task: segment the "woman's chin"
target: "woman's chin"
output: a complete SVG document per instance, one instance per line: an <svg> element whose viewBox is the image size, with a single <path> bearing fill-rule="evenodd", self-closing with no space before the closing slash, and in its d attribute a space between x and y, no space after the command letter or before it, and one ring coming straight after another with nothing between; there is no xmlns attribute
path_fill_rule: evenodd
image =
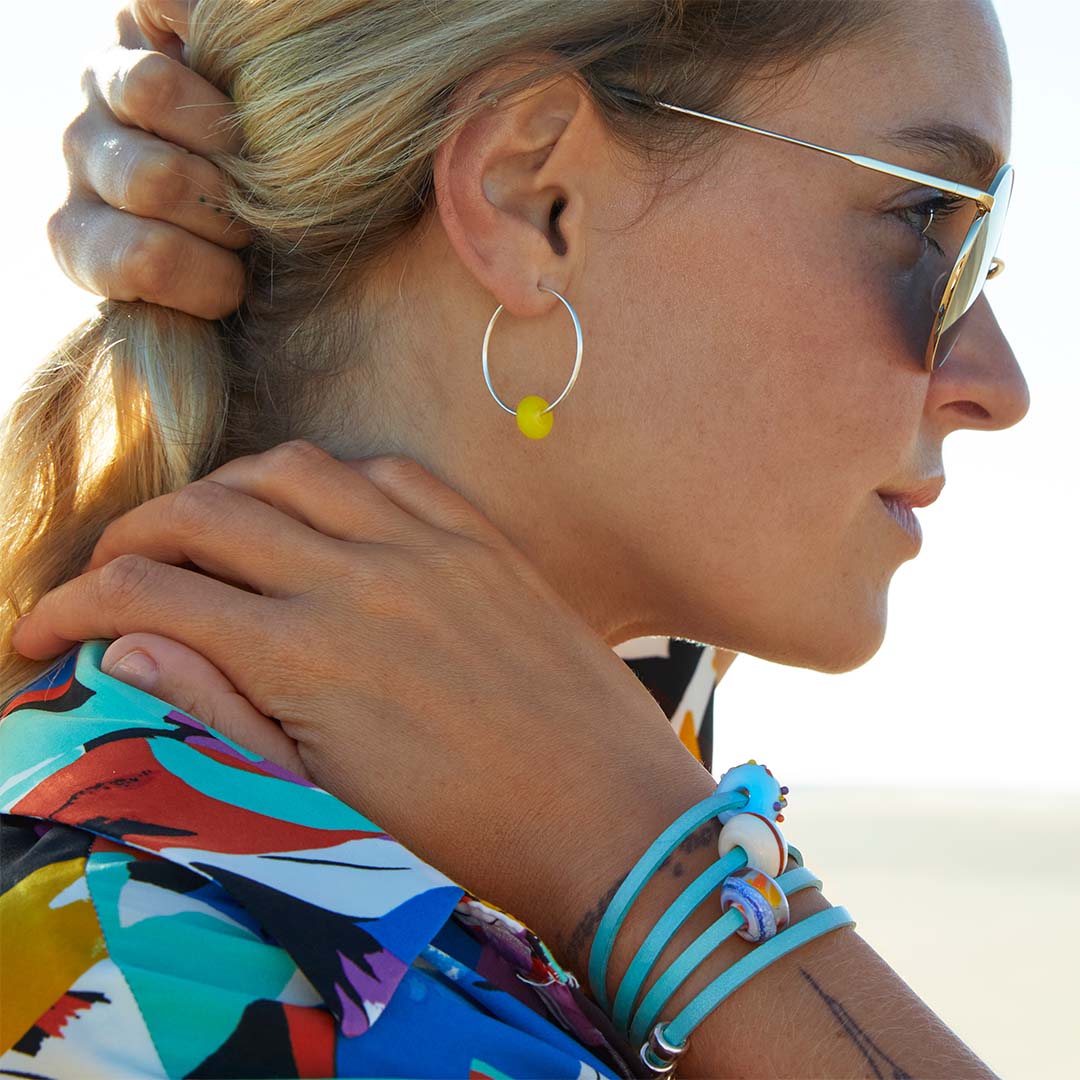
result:
<svg viewBox="0 0 1080 1080"><path fill-rule="evenodd" d="M756 656L770 662L813 670L828 674L842 674L858 669L874 657L884 642L886 627L885 611L878 617L848 613L838 619L834 613L825 613L811 624L800 627L785 627L783 636L757 642L754 648L729 643L727 647Z"/></svg>
<svg viewBox="0 0 1080 1080"><path fill-rule="evenodd" d="M884 641L887 622L883 616L880 620L852 620L841 626L836 626L833 634L821 633L808 645L806 661L801 666L829 674L841 674L856 670L867 663L876 655Z"/></svg>

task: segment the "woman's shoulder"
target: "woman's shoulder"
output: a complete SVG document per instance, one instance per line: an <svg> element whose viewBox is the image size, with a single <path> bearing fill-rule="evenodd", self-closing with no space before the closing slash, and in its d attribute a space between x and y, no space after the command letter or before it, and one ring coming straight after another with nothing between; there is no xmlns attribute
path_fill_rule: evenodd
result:
<svg viewBox="0 0 1080 1080"><path fill-rule="evenodd" d="M107 1032L130 1031L143 1075L228 1075L237 1061L258 1061L264 1075L284 1075L304 1057L308 1075L370 1075L364 1063L401 1064L401 1025L411 1026L410 1060L416 1075L483 1074L577 1076L583 1063L612 1076L630 1073L583 1014L573 981L527 927L468 893L357 812L316 787L263 761L172 706L100 672L105 641L79 645L4 705L0 734L0 810L5 816L5 927L27 942L14 979L22 1009L5 1013L4 1067L64 1076L66 1056L110 1041ZM545 973L553 977L544 992L526 985ZM135 1026L113 1023L121 1011ZM498 1033L488 1026L502 1012Z"/></svg>

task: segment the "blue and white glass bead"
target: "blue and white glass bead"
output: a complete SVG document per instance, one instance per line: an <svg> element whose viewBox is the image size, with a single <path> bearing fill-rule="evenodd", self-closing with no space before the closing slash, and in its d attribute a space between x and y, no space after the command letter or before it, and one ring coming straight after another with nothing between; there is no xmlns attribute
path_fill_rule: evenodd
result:
<svg viewBox="0 0 1080 1080"><path fill-rule="evenodd" d="M746 940L756 943L768 940L785 928L790 920L790 910L787 896L776 881L769 875L750 865L734 871L725 878L721 888L721 910L724 914L733 906L743 913L745 924L736 930L737 934Z"/></svg>

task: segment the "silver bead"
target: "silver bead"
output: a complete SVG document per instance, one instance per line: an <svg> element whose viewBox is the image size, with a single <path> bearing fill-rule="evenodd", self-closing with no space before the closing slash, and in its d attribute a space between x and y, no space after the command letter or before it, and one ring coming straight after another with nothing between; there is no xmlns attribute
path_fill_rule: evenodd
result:
<svg viewBox="0 0 1080 1080"><path fill-rule="evenodd" d="M648 1042L643 1044L640 1049L641 1061L657 1076L667 1076L672 1073L678 1061L687 1049L688 1044L678 1047L668 1042L663 1035L664 1021L655 1024L650 1034Z"/></svg>

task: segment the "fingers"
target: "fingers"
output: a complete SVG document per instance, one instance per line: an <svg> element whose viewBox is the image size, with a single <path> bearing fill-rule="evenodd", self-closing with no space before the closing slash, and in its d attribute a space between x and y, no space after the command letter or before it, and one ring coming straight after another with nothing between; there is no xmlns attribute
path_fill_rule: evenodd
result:
<svg viewBox="0 0 1080 1080"><path fill-rule="evenodd" d="M233 253L251 243L251 231L223 210L226 190L224 175L206 156L219 152L239 153L241 140L231 123L236 111L229 98L180 62L194 0L134 0L118 17L117 26L121 47L112 48L82 76L87 108L64 132L64 151L72 181L69 197L49 221L49 240L58 263L72 281L89 291L115 300L151 302L206 319L225 318L239 307L246 283L243 261Z"/></svg>
<svg viewBox="0 0 1080 1080"><path fill-rule="evenodd" d="M162 51L179 47L188 40L188 30L191 13L197 0L132 0L128 9L129 18L155 49Z"/></svg>
<svg viewBox="0 0 1080 1080"><path fill-rule="evenodd" d="M173 492L146 501L110 523L101 535L87 567L93 571L121 555L135 555L174 565L190 562L231 583L243 584L268 597L288 597L314 588L319 584L348 572L345 549L341 543L310 528L263 501L206 477Z"/></svg>
<svg viewBox="0 0 1080 1080"><path fill-rule="evenodd" d="M251 241L251 231L223 209L225 184L222 173L207 159L144 132L92 114L89 108L68 127L64 134L64 153L73 185L97 194L109 205L140 217L167 221L213 244L235 250L245 247Z"/></svg>
<svg viewBox="0 0 1080 1080"><path fill-rule="evenodd" d="M85 112L64 132L64 154L73 183L95 192L112 207L137 215L169 222L219 246L237 249L251 243L251 231L225 211L225 177L206 159L154 136L120 124L93 119Z"/></svg>
<svg viewBox="0 0 1080 1080"><path fill-rule="evenodd" d="M155 47L139 27L132 13L130 6L126 6L118 14L115 22L117 41L123 48L138 49L146 49ZM181 54L182 42L177 41L164 43L159 47L159 51L166 52L174 58L179 60Z"/></svg>
<svg viewBox="0 0 1080 1080"><path fill-rule="evenodd" d="M244 264L232 251L250 243L250 231L220 211L225 185L221 172L201 154L234 147L235 136L207 128L231 113L230 100L181 64L159 53L114 49L100 69L90 69L82 79L88 107L65 131L64 148L73 183L70 197L49 221L49 237L57 262L74 282L91 292L118 300L152 302L207 319L223 318L239 306L245 286ZM179 17L170 9L185 6L155 0L159 21Z"/></svg>
<svg viewBox="0 0 1080 1080"><path fill-rule="evenodd" d="M235 459L214 470L208 477L273 505L325 535L350 542L407 544L429 540L418 524L492 545L509 543L503 534L471 503L413 459L393 454L343 462L307 440L299 439L283 443L262 454Z"/></svg>
<svg viewBox="0 0 1080 1080"><path fill-rule="evenodd" d="M282 768L310 780L293 740L284 733L275 721L255 709L217 667L200 654L169 638L146 633L135 633L123 636L110 644L102 657L101 668L103 672L156 697L211 727L214 731ZM139 670L130 660L133 654L151 663L153 671Z"/></svg>
<svg viewBox="0 0 1080 1080"><path fill-rule="evenodd" d="M208 614L217 611L235 635L258 631L253 603L269 596L292 596L352 570L333 541L409 543L429 539L420 524L490 541L506 541L479 511L413 460L393 457L372 460L365 468L393 490L399 502L387 496L364 472L364 463L345 464L307 440L292 440L261 454L234 459L199 481L138 506L107 526L83 574L46 594L16 627L12 644L21 653L36 660L54 656L72 641L116 637L133 630L166 633L211 658L217 638L202 638ZM190 562L235 581L247 583L265 595L260 598L172 564Z"/></svg>
<svg viewBox="0 0 1080 1080"><path fill-rule="evenodd" d="M247 586L266 596L292 596L346 571L341 543L407 543L416 538L419 522L358 470L351 468L308 440L292 440L259 454L236 458L182 489L148 500L107 524L82 572L101 569L120 556L132 554L174 565L190 562L231 583Z"/></svg>
<svg viewBox="0 0 1080 1080"><path fill-rule="evenodd" d="M181 642L211 660L236 684L228 660L243 652L245 641L265 637L276 629L281 614L274 602L255 594L239 590L201 574L134 555L126 555L64 583L44 595L30 613L16 622L11 646L28 659L50 659L80 640L114 639L135 631L159 634Z"/></svg>
<svg viewBox="0 0 1080 1080"><path fill-rule="evenodd" d="M464 536L489 546L508 545L510 541L481 510L460 493L414 459L397 455L385 455L366 459L346 461L347 465L368 478L389 498L412 516L442 531Z"/></svg>
<svg viewBox="0 0 1080 1080"><path fill-rule="evenodd" d="M121 123L151 132L192 152L203 156L215 151L240 152L242 139L232 123L236 110L230 98L179 61L161 52L114 47L105 52L100 61L85 72L83 86L88 95L95 90Z"/></svg>
<svg viewBox="0 0 1080 1080"><path fill-rule="evenodd" d="M410 544L421 536L420 521L381 491L379 487L360 472L307 440L297 439L280 444L263 453L234 459L208 474L207 478L270 504L325 536L354 543Z"/></svg>
<svg viewBox="0 0 1080 1080"><path fill-rule="evenodd" d="M95 294L122 301L144 301L171 307L206 320L224 318L239 306L245 283L243 263L236 254L170 223L142 218L115 209L94 198L75 192L48 221L48 237L58 263L72 281Z"/></svg>

